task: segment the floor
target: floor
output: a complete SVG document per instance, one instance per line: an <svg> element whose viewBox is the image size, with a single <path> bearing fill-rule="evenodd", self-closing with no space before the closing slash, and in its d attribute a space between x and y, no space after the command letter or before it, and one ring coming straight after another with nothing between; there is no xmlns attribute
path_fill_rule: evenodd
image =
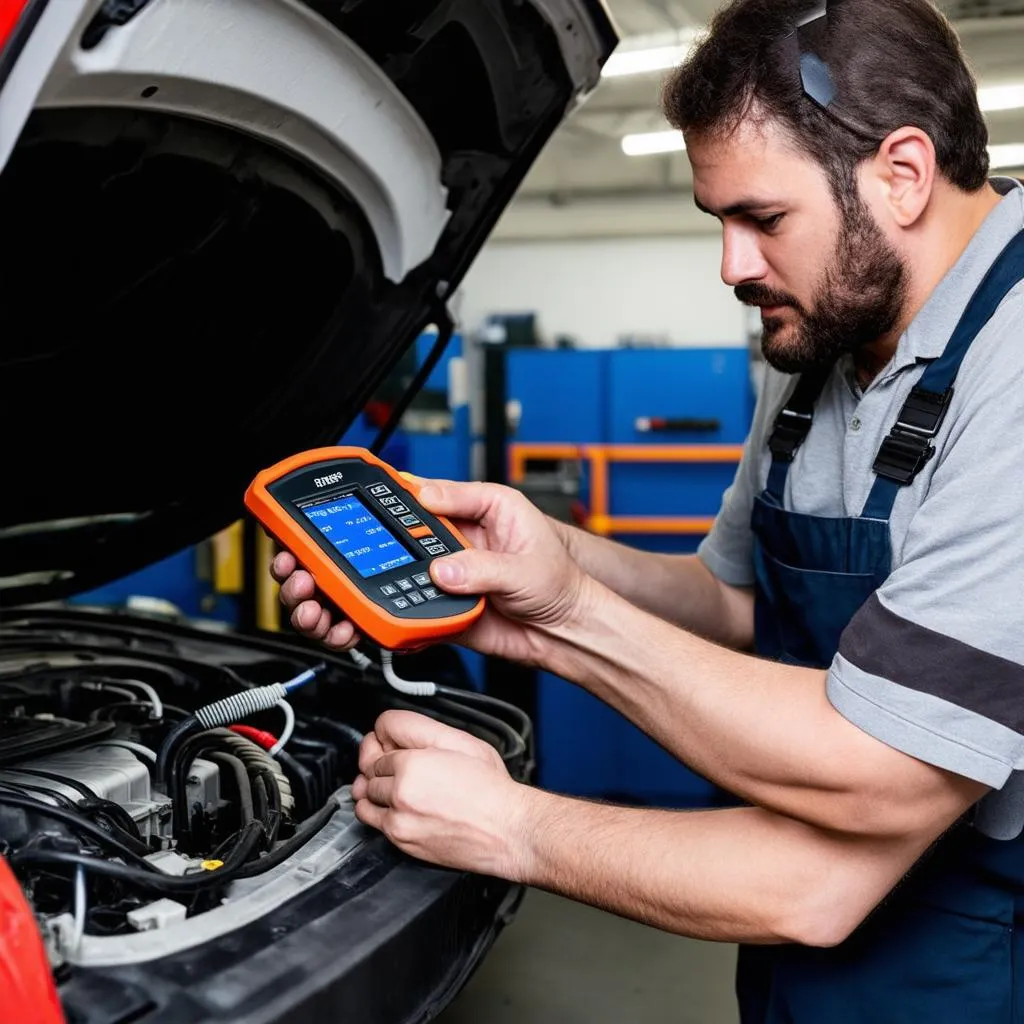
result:
<svg viewBox="0 0 1024 1024"><path fill-rule="evenodd" d="M738 1024L733 990L736 947L679 938L537 890L528 891L514 923L508 927L462 993L437 1020L438 1024L634 1024Z"/></svg>

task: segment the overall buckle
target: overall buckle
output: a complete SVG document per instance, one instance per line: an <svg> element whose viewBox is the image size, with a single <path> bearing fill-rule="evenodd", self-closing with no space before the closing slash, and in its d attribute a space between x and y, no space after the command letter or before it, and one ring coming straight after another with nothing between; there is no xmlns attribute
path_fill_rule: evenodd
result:
<svg viewBox="0 0 1024 1024"><path fill-rule="evenodd" d="M905 486L910 484L935 453L931 440L939 432L953 393L953 388L937 393L915 387L911 391L889 436L883 441L873 466L875 474Z"/></svg>
<svg viewBox="0 0 1024 1024"><path fill-rule="evenodd" d="M774 457L780 461L791 462L794 458L797 450L807 437L812 423L812 414L799 412L788 408L783 408L777 417L768 444L769 449Z"/></svg>

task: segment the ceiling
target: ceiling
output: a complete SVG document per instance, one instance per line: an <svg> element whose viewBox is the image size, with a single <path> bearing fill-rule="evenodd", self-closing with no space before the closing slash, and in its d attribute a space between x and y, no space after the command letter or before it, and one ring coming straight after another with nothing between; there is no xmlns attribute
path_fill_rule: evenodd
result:
<svg viewBox="0 0 1024 1024"><path fill-rule="evenodd" d="M685 152L637 157L626 156L620 147L623 135L667 129L659 111L659 88L666 71L657 72L604 79L550 142L496 232L497 239L515 239L710 232L718 227L712 219L697 214L688 198L692 178ZM954 22L981 86L1024 82L1024 0L947 0L938 4ZM605 0L623 39L619 52L644 42L636 37L656 37L705 27L721 0ZM988 114L992 143L1024 143L1024 109ZM1006 168L997 173L1023 174L1024 168Z"/></svg>

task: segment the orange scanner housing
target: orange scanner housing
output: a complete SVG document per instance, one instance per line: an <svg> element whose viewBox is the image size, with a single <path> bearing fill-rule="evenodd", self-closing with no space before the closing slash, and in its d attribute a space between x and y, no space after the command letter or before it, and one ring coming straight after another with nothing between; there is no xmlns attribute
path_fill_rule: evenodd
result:
<svg viewBox="0 0 1024 1024"><path fill-rule="evenodd" d="M480 618L486 605L483 596L446 594L428 576L431 561L471 546L447 518L430 513L419 502L420 487L365 448L347 446L315 448L290 456L256 474L243 499L248 511L283 549L289 550L314 579L319 590L366 638L391 651L414 651L461 635ZM336 515L346 502L355 510L337 523L361 523L352 531L371 530L375 539L386 538L379 546L400 556L392 562L363 566L364 571L329 538L339 536L325 533L304 509L329 507L322 515ZM356 555L369 551L373 543L356 549ZM395 516L394 508L405 508L405 515Z"/></svg>

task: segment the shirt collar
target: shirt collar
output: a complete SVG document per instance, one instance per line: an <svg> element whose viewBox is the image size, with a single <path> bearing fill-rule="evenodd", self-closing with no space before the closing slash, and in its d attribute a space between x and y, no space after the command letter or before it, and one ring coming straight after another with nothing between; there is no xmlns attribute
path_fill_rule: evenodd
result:
<svg viewBox="0 0 1024 1024"><path fill-rule="evenodd" d="M989 214L958 260L939 283L899 341L890 372L895 372L920 360L935 359L940 356L974 293L992 264L1005 247L1024 227L1024 187L1013 178L993 177L988 181L1004 198Z"/></svg>

